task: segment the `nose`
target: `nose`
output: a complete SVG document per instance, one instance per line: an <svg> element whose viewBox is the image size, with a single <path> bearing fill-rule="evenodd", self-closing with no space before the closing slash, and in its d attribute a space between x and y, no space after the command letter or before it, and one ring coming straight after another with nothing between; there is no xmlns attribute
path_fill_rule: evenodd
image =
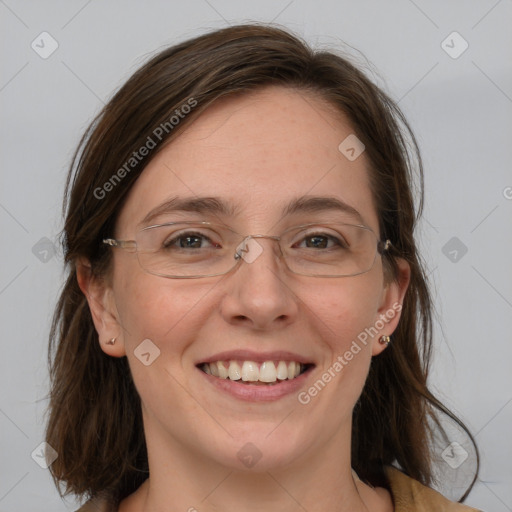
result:
<svg viewBox="0 0 512 512"><path fill-rule="evenodd" d="M281 328L292 323L297 319L298 309L298 299L292 290L288 272L281 255L277 237L269 237L256 236L246 238L237 251L241 260L240 264L225 278L226 292L222 299L221 314L229 324L243 325L258 330Z"/></svg>

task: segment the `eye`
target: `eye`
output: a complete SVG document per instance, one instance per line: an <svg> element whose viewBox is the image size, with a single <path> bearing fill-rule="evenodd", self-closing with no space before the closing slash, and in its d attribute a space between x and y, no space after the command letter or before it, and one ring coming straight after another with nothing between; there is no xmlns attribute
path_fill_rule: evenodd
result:
<svg viewBox="0 0 512 512"><path fill-rule="evenodd" d="M197 232L186 232L175 235L175 233L165 240L162 245L164 249L170 250L171 249L199 249L220 247L220 245L204 234Z"/></svg>
<svg viewBox="0 0 512 512"><path fill-rule="evenodd" d="M337 249L348 248L348 245L344 238L340 235L336 235L319 232L317 233L310 233L302 237L301 240L293 245L294 248L320 249Z"/></svg>

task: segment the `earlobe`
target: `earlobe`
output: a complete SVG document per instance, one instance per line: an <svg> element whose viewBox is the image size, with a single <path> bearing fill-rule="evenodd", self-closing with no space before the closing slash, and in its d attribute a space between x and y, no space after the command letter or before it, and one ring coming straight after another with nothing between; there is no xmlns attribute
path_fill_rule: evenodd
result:
<svg viewBox="0 0 512 512"><path fill-rule="evenodd" d="M386 347L390 344L391 340L390 336L384 335L383 335L379 338L379 342L381 345L385 345Z"/></svg>
<svg viewBox="0 0 512 512"><path fill-rule="evenodd" d="M75 265L78 284L82 292L87 300L93 322L99 338L100 348L107 354L114 357L121 357L126 355L124 345L121 341L122 328L117 319L118 317L112 290L103 280L98 278L93 275L90 263L84 259L79 259Z"/></svg>

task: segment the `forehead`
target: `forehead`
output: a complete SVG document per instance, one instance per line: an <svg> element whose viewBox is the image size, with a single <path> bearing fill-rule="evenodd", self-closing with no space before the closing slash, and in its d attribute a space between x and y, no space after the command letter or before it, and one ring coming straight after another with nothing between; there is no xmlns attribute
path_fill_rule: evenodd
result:
<svg viewBox="0 0 512 512"><path fill-rule="evenodd" d="M352 162L337 147L354 131L345 117L311 93L278 87L268 87L251 93L219 100L206 110L151 160L132 188L118 221L118 232L131 232L152 209L172 198L216 197L232 205L240 222L250 222L251 226L240 226L248 229L263 230L274 225L287 205L293 200L302 196L334 197L350 205L359 211L366 224L378 232L378 223L369 186L367 164L364 153Z"/></svg>

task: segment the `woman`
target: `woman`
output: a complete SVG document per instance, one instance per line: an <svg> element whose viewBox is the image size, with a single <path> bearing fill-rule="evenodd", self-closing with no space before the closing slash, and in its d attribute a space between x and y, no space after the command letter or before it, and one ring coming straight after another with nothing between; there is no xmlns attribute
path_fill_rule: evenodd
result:
<svg viewBox="0 0 512 512"><path fill-rule="evenodd" d="M358 511L473 510L449 501L426 486L433 481L432 439L440 412L459 422L429 391L426 384L431 341L431 301L412 232L422 204L414 211L412 175L416 163L422 185L421 163L413 135L394 103L347 60L327 52L315 53L290 33L268 26L243 25L217 31L164 50L135 73L107 105L84 136L68 178L63 246L70 271L54 317L50 350L52 386L47 441L59 455L50 468L56 482L67 492L91 499L80 511L307 510Z"/></svg>

